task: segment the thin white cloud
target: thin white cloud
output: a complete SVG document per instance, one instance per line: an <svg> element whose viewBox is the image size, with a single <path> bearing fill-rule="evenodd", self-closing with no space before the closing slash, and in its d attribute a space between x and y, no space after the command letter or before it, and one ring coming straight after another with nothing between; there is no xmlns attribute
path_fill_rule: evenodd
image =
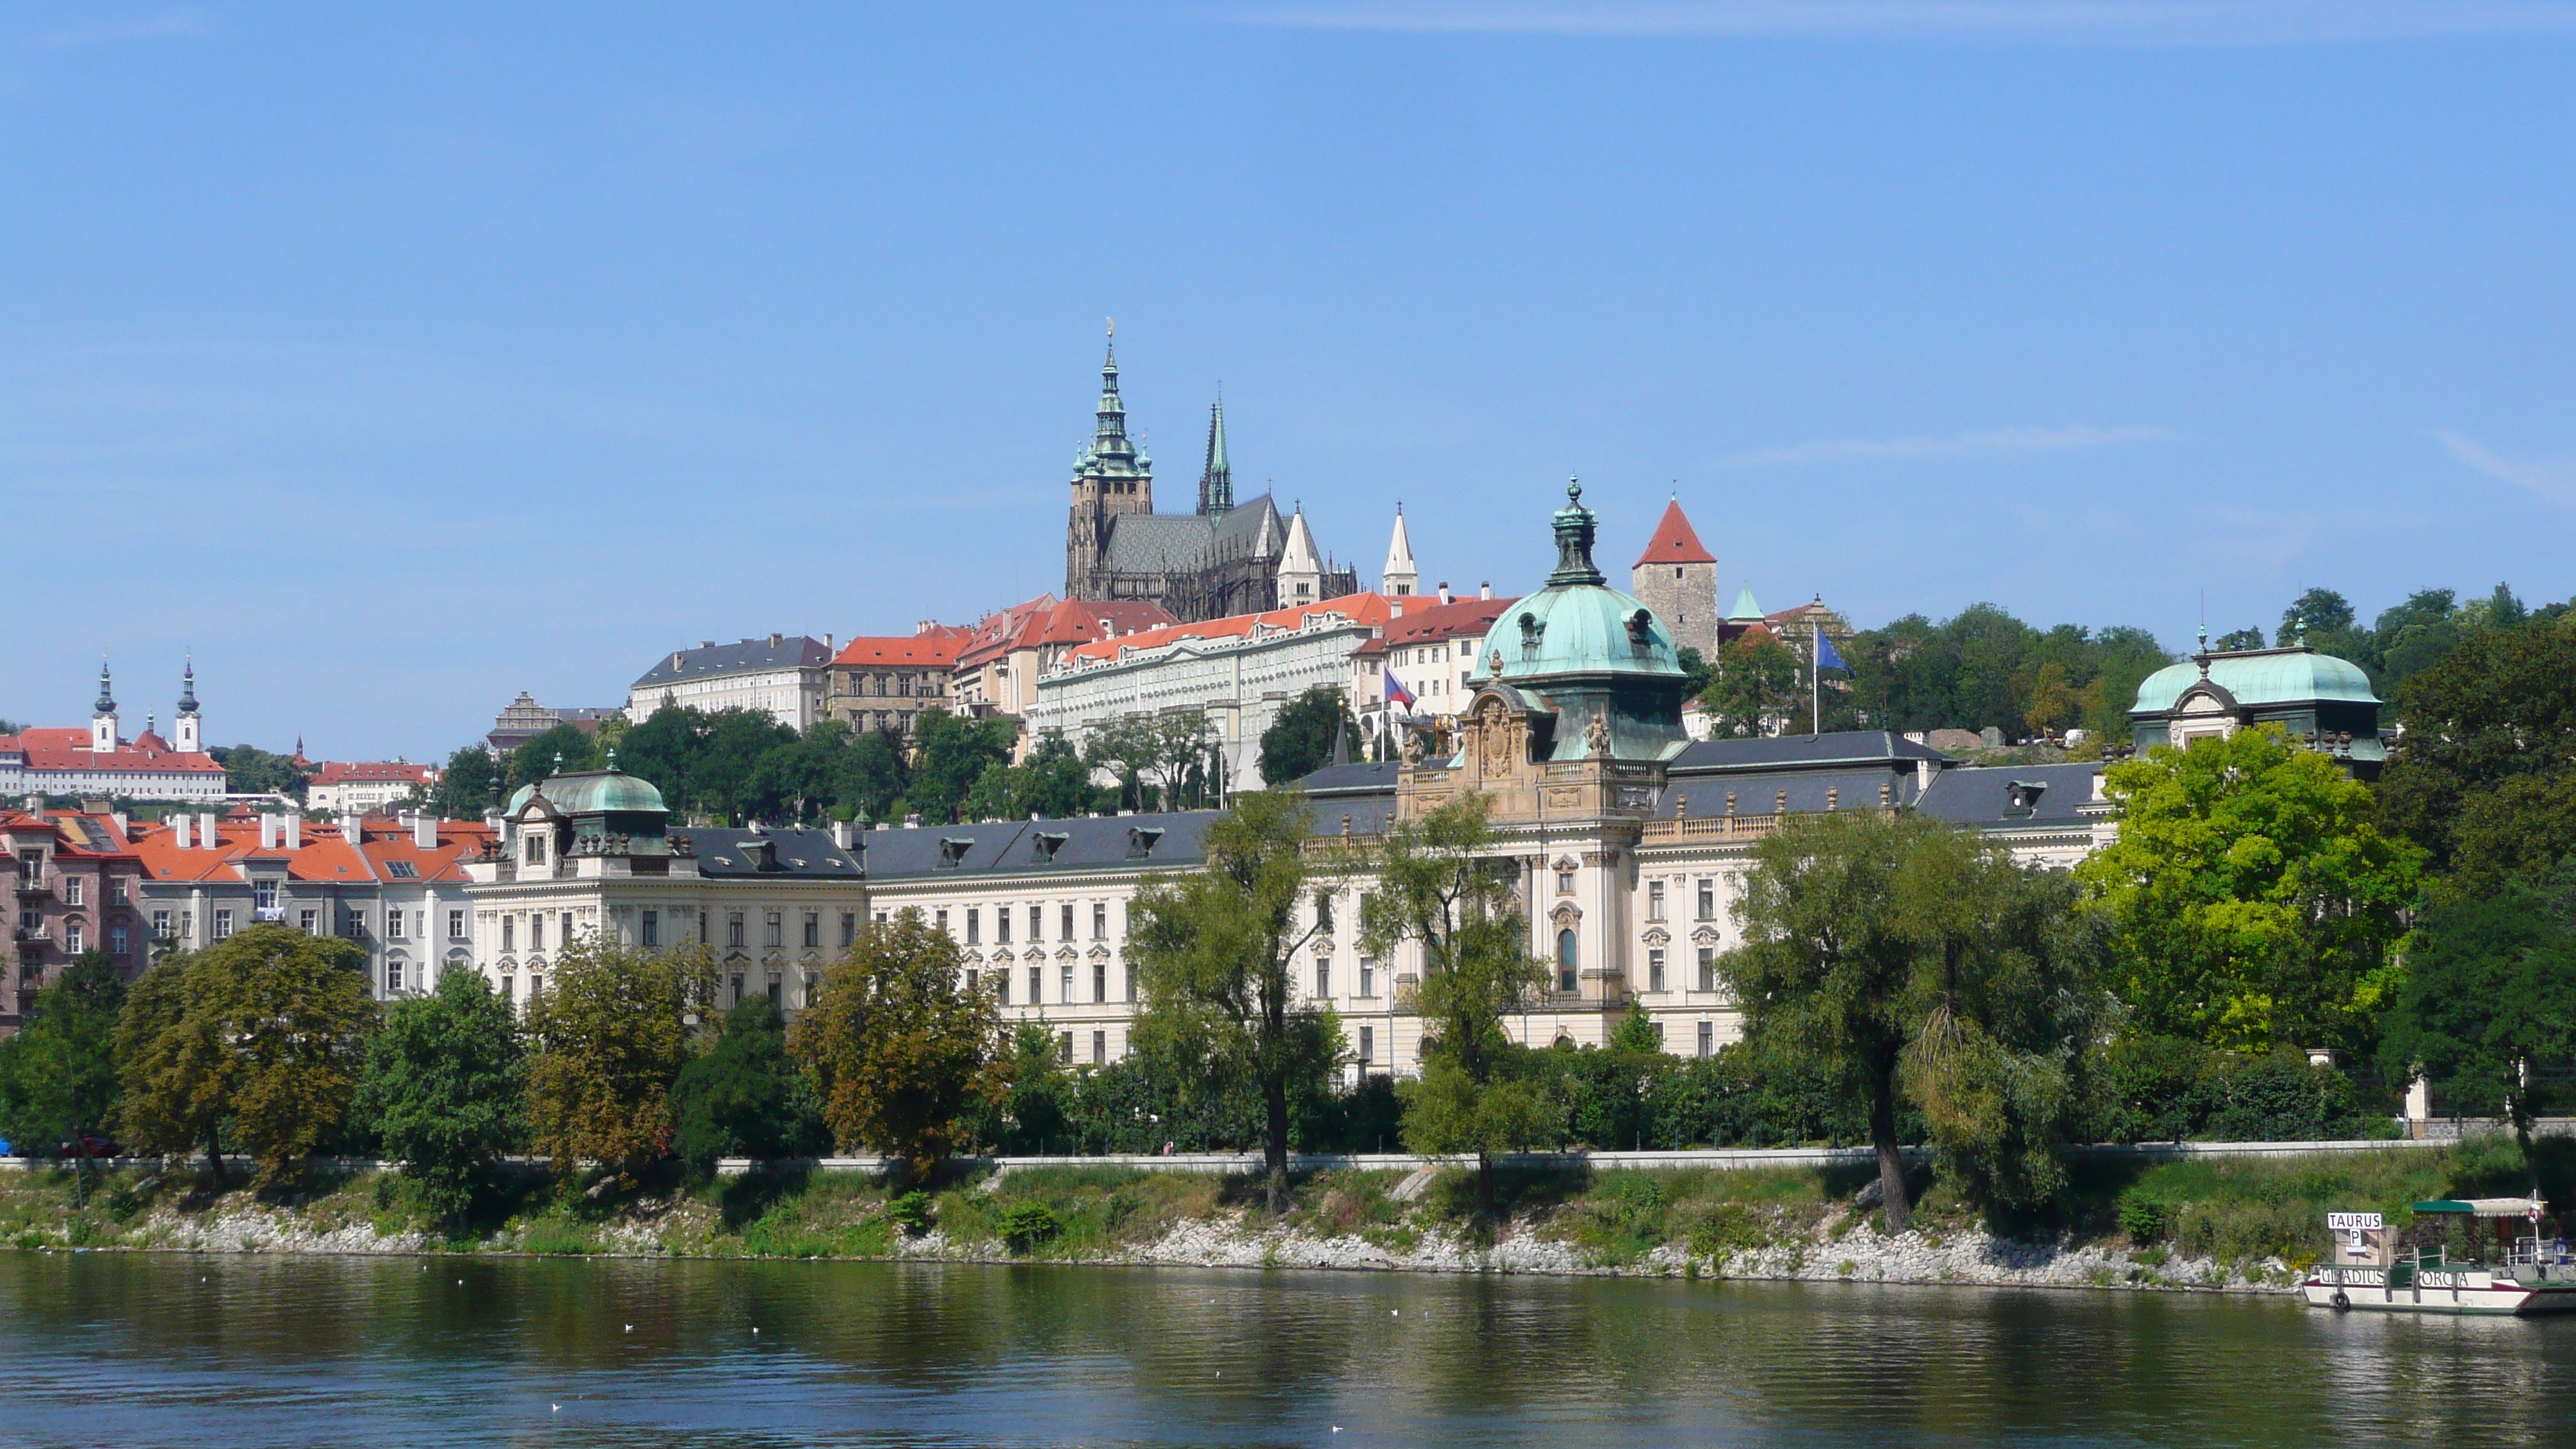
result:
<svg viewBox="0 0 2576 1449"><path fill-rule="evenodd" d="M2576 458L2539 462L2503 458L2465 435L2445 429L2437 435L2456 459L2478 471L2523 488L2550 501L2562 504L2576 504Z"/></svg>
<svg viewBox="0 0 2576 1449"><path fill-rule="evenodd" d="M2564 0L1631 0L1627 3L1584 3L1578 0L1329 0L1237 10L1231 18L1247 23L1294 27L1469 34L1870 38L1932 36L2106 44L2262 45L2377 40L2431 36L2576 30L2576 5Z"/></svg>
<svg viewBox="0 0 2576 1449"><path fill-rule="evenodd" d="M60 48L201 36L209 31L204 15L195 7L182 6L144 17L122 20L107 20L32 36L31 43L40 47Z"/></svg>
<svg viewBox="0 0 2576 1449"><path fill-rule="evenodd" d="M2050 452L2138 443L2171 441L2178 436L2172 429L2152 426L2070 427L2053 428L2031 427L1963 432L1945 437L1922 436L1890 439L1837 439L1766 448L1733 455L1717 461L1721 469L1857 461L1943 459Z"/></svg>

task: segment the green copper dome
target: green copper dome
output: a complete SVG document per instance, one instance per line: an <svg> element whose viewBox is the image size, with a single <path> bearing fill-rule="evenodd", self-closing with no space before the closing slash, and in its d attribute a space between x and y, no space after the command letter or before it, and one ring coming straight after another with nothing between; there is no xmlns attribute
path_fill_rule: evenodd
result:
<svg viewBox="0 0 2576 1449"><path fill-rule="evenodd" d="M1609 587L1590 557L1596 516L1580 504L1580 484L1568 485L1569 505L1554 516L1560 559L1545 588L1506 609L1492 625L1479 648L1473 676L1522 686L1554 676L1604 674L1683 678L1676 645L1668 625L1633 596Z"/></svg>
<svg viewBox="0 0 2576 1449"><path fill-rule="evenodd" d="M2302 647L2210 655L2208 678L2245 707L2323 702L2379 705L2365 673L2355 664ZM2183 691L2202 677L2198 663L2186 660L2159 671L2143 682L2131 713L2169 712Z"/></svg>
<svg viewBox="0 0 2576 1449"><path fill-rule="evenodd" d="M658 789L646 780L613 770L573 772L551 776L539 784L521 787L511 798L506 812L514 817L532 796L541 792L556 811L567 816L603 814L668 813Z"/></svg>

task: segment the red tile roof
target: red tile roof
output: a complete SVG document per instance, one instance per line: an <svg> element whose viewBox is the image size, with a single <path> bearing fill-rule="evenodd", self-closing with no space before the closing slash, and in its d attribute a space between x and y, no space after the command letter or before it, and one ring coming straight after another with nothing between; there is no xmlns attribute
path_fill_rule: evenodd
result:
<svg viewBox="0 0 2576 1449"><path fill-rule="evenodd" d="M1149 650L1188 640L1208 640L1247 636L1263 625L1278 632L1298 629L1312 615L1337 614L1368 627L1382 627L1399 614L1438 605L1437 596L1403 596L1391 599L1373 592L1364 592L1297 607L1148 629L1138 633L1084 643L1066 651L1065 660L1115 661L1125 649Z"/></svg>
<svg viewBox="0 0 2576 1449"><path fill-rule="evenodd" d="M943 625L940 632L905 636L880 636L852 638L830 661L837 666L900 666L950 668L969 640L965 630L950 631Z"/></svg>
<svg viewBox="0 0 2576 1449"><path fill-rule="evenodd" d="M492 837L491 829L480 822L439 821L436 850L422 851L414 842L410 830L390 823L378 830L369 818L354 849L336 824L304 824L300 849L260 848L257 822L219 821L211 847L197 834L187 849L177 847L174 827L165 821L144 827L131 849L142 859L145 874L155 881L241 880L241 862L255 860L286 861L288 877L300 881L358 883L390 880L463 880L462 862L480 854ZM411 861L415 874L410 877L394 877L384 867L395 860Z"/></svg>
<svg viewBox="0 0 2576 1449"><path fill-rule="evenodd" d="M93 752L87 728L32 728L13 736L0 736L0 753L21 753L29 770L125 770L148 773L184 772L222 774L224 768L204 752L175 752L151 732L110 752Z"/></svg>
<svg viewBox="0 0 2576 1449"><path fill-rule="evenodd" d="M960 668L974 668L1010 651L1054 645L1077 645L1113 636L1121 637L1177 623L1177 617L1160 604L1146 600L1057 600L1051 595L1043 595L983 619L956 661Z"/></svg>
<svg viewBox="0 0 2576 1449"><path fill-rule="evenodd" d="M1637 561L1637 566L1652 564L1716 563L1716 559L1703 545L1676 500L1669 502L1656 531Z"/></svg>
<svg viewBox="0 0 2576 1449"><path fill-rule="evenodd" d="M317 785L333 785L355 782L433 783L439 776L435 766L402 762L355 762L325 761L311 782Z"/></svg>
<svg viewBox="0 0 2576 1449"><path fill-rule="evenodd" d="M1429 607L1413 607L1387 625L1381 636L1361 646L1358 653L1364 656L1376 656L1394 648L1466 638L1482 639L1502 612L1518 600L1514 597L1460 599L1441 605L1434 596L1428 596Z"/></svg>

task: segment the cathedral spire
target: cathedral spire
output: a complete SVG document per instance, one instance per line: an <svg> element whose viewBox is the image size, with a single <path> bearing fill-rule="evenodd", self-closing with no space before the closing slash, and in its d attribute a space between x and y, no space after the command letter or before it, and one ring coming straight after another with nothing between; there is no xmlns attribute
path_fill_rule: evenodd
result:
<svg viewBox="0 0 2576 1449"><path fill-rule="evenodd" d="M1382 594L1393 596L1411 595L1417 591L1418 573L1410 548L1409 537L1401 504L1399 501L1387 558L1382 571Z"/></svg>
<svg viewBox="0 0 2576 1449"><path fill-rule="evenodd" d="M94 714L113 716L117 707L112 695L110 670L107 657L103 652L101 670L99 678L99 693L94 705Z"/></svg>
<svg viewBox="0 0 2576 1449"><path fill-rule="evenodd" d="M1220 386L1219 394L1212 407L1205 465L1200 483L1198 512L1203 515L1218 515L1230 511L1235 505Z"/></svg>
<svg viewBox="0 0 2576 1449"><path fill-rule="evenodd" d="M190 652L183 673L183 691L178 703L179 714L185 715L198 713L199 705L194 692L193 656Z"/></svg>

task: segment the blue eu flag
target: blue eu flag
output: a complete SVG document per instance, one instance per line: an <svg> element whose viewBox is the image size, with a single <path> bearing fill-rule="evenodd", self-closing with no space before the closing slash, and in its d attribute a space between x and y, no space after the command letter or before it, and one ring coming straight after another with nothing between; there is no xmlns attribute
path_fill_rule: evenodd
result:
<svg viewBox="0 0 2576 1449"><path fill-rule="evenodd" d="M1830 641L1819 632L1816 636L1815 664L1818 669L1830 668L1848 671L1850 667L1839 655Z"/></svg>

